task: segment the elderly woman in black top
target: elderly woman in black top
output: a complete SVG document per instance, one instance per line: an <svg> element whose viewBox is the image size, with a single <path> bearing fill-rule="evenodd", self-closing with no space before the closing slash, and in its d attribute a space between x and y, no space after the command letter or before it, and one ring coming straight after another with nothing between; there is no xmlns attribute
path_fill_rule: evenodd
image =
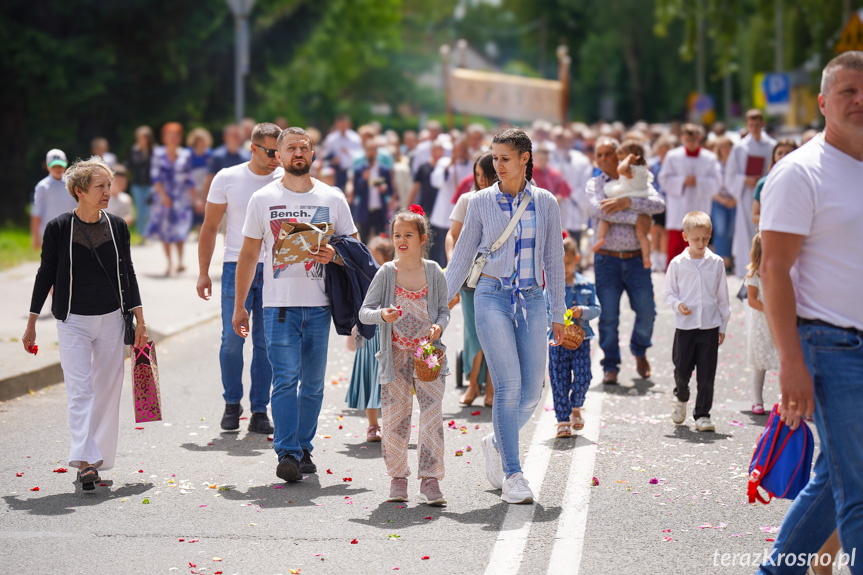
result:
<svg viewBox="0 0 863 575"><path fill-rule="evenodd" d="M77 208L49 222L45 231L40 264L33 291L28 324L22 339L25 350L32 351L36 341L35 322L49 293L53 287L52 312L58 322L58 343L67 394L71 440L69 466L79 468L79 478L84 488L90 491L100 479L99 472L113 468L117 446L120 397L123 379L124 322L120 310L131 310L136 318L135 345L142 346L149 340L130 252L130 233L124 220L104 211L109 200L113 172L101 158L94 157L88 160L75 162L66 172L66 188L78 203Z"/></svg>

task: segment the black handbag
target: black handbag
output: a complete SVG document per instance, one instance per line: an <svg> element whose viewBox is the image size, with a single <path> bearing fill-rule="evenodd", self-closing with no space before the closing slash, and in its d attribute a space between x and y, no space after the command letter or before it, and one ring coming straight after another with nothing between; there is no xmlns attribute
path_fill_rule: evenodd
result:
<svg viewBox="0 0 863 575"><path fill-rule="evenodd" d="M135 336L136 326L134 322L134 316L131 311L123 309L123 305L118 293L114 293L120 308L124 323L124 345L133 345L135 341ZM82 226L82 231L92 255L94 255L97 261L111 284L112 286L111 278L93 245L86 228ZM118 290L122 288L118 284Z"/></svg>

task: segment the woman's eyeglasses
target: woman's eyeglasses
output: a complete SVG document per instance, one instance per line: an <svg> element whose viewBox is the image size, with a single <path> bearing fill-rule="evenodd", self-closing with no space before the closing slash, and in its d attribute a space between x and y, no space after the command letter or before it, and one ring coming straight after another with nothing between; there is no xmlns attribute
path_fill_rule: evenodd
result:
<svg viewBox="0 0 863 575"><path fill-rule="evenodd" d="M277 150L273 149L269 149L262 146L258 144L254 143L253 145L255 146L261 150L270 158L275 158L275 157Z"/></svg>

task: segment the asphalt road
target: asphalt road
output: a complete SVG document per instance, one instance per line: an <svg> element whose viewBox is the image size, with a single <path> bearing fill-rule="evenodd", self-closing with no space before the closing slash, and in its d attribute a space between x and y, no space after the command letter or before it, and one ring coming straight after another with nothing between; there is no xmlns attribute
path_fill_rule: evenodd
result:
<svg viewBox="0 0 863 575"><path fill-rule="evenodd" d="M319 472L296 484L283 484L275 475L276 458L267 437L246 432L222 433L218 426L223 407L218 360L220 322L214 320L170 338L159 345L164 422L135 425L128 380L122 401L120 447L116 468L103 474L104 486L91 495L75 491L74 474L51 471L66 466L68 439L63 385L0 404L3 454L0 464L0 564L4 573L202 573L206 574L431 573L581 573L585 574L700 573L753 573L755 568L739 564L768 549L789 503L784 500L750 507L746 501L746 474L754 443L767 418L751 416L742 304L735 299L728 339L721 348L713 416L717 433L695 433L691 417L679 428L670 422L672 313L660 308L650 357L655 371L649 382L638 379L627 351L619 386L603 388L594 349L594 385L588 395L585 432L578 438L556 441L549 393L522 434L525 472L539 498L535 506L506 506L485 481L480 442L491 426L491 410L483 407L462 408L451 379L444 402L447 477L441 484L449 505L433 509L417 502L418 482L411 477L408 504L386 503L389 483L377 444L366 444L364 414L344 407L353 354L346 350L345 338L332 336L326 392L314 453ZM453 325L444 338L451 349L461 347L461 313L456 307ZM768 404L778 397L775 377L764 389ZM631 331L632 312L624 305L622 334ZM738 554L737 565L722 566L723 553ZM659 291L663 276L653 276Z"/></svg>

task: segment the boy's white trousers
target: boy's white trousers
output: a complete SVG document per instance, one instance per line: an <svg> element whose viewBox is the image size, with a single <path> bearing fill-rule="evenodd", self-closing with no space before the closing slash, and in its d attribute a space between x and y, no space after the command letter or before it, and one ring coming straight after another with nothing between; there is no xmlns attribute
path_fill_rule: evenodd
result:
<svg viewBox="0 0 863 575"><path fill-rule="evenodd" d="M113 469L117 449L119 418L119 405L123 381L124 363L124 323L119 309L108 314L92 316L70 314L66 322L58 321L58 334L60 357L68 400L68 412L71 441L68 466L77 468L84 461L102 470Z"/></svg>

